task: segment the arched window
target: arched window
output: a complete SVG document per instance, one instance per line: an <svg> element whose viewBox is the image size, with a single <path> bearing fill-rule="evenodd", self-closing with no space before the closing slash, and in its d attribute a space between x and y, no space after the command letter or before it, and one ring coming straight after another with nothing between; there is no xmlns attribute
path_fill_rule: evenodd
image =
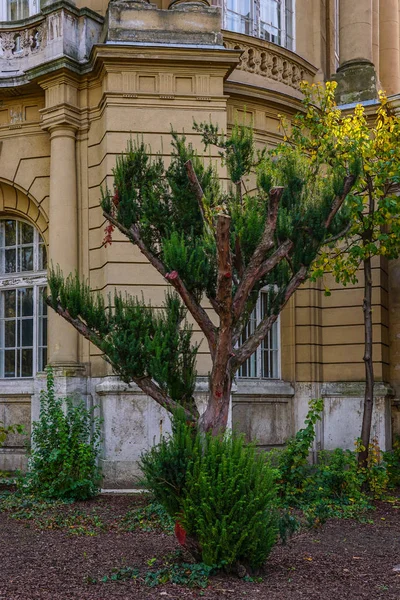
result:
<svg viewBox="0 0 400 600"><path fill-rule="evenodd" d="M37 372L43 370L47 361L47 306L45 302L47 261L45 244L38 231L30 224L21 220L5 219L0 221L0 378L23 378L35 376Z"/></svg>

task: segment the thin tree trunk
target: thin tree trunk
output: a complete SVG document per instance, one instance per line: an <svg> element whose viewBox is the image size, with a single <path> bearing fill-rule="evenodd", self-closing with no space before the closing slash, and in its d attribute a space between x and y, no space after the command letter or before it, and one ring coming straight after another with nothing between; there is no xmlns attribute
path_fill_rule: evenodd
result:
<svg viewBox="0 0 400 600"><path fill-rule="evenodd" d="M372 279L371 258L369 257L364 260L364 300L363 304L364 318L364 330L365 338L364 353L365 375L365 392L361 438L362 444L365 449L358 454L358 462L359 466L365 466L368 458L368 449L370 438L372 420L374 397L374 381L373 358L373 337L372 314Z"/></svg>

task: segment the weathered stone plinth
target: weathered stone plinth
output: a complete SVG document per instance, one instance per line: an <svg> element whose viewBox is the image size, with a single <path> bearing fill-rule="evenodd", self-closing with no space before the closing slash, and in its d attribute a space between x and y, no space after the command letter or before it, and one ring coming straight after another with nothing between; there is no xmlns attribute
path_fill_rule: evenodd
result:
<svg viewBox="0 0 400 600"><path fill-rule="evenodd" d="M221 21L220 8L210 7L208 2L196 1L175 3L168 8L173 10L161 10L152 4L135 1L117 0L110 2L105 20L103 32L103 42L108 43L125 42L157 45L157 44L201 46L222 46Z"/></svg>
<svg viewBox="0 0 400 600"><path fill-rule="evenodd" d="M378 97L377 88L377 78L375 68L373 64L367 60L354 60L343 64L332 78L338 84L336 92L336 100L339 105L376 99Z"/></svg>

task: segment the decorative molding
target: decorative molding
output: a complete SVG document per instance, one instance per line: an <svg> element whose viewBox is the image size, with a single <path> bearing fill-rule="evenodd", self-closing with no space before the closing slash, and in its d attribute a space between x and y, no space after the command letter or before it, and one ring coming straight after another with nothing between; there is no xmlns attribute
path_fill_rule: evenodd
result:
<svg viewBox="0 0 400 600"><path fill-rule="evenodd" d="M324 398L349 398L356 397L354 398L364 397L365 389L365 382L359 382L355 381L343 382L337 381L339 382L328 382L323 384L321 390L321 396ZM394 397L394 392L390 384L382 382L376 382L374 389L374 398L387 397Z"/></svg>
<svg viewBox="0 0 400 600"><path fill-rule="evenodd" d="M0 23L0 87L10 87L10 78L13 86L24 83L38 75L38 69L45 73L49 72L55 64L61 57L67 61L71 61L76 65L86 64L93 45L99 41L102 27L102 19L97 15L89 13L85 10L80 11L70 4L65 2L57 2L48 7L45 11L21 22Z"/></svg>
<svg viewBox="0 0 400 600"><path fill-rule="evenodd" d="M243 50L239 64L236 69L265 77L267 79L285 84L297 90L300 90L300 83L302 80L313 81L317 72L316 68L298 55L287 49L266 41L245 35L223 31L224 45L227 49Z"/></svg>

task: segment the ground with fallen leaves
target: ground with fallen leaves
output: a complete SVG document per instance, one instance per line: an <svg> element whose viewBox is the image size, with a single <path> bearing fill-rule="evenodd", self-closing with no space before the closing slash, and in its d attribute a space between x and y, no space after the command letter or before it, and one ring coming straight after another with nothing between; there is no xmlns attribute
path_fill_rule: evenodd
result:
<svg viewBox="0 0 400 600"><path fill-rule="evenodd" d="M154 587L146 585L142 574L159 569L174 556L179 548L174 536L160 531L145 531L139 527L130 532L125 514L148 501L136 496L106 496L90 502L76 504L33 519L28 510L19 521L9 513L0 511L0 600L145 600L150 599L183 600L201 597L208 600L219 598L277 600L373 600L377 599L400 600L400 502L378 502L375 510L367 514L365 523L348 520L333 520L316 529L303 530L285 546L279 545L274 549L261 579L246 581L221 574L212 577L206 589L193 589L168 583ZM133 579L111 580L111 573L140 573Z"/></svg>

